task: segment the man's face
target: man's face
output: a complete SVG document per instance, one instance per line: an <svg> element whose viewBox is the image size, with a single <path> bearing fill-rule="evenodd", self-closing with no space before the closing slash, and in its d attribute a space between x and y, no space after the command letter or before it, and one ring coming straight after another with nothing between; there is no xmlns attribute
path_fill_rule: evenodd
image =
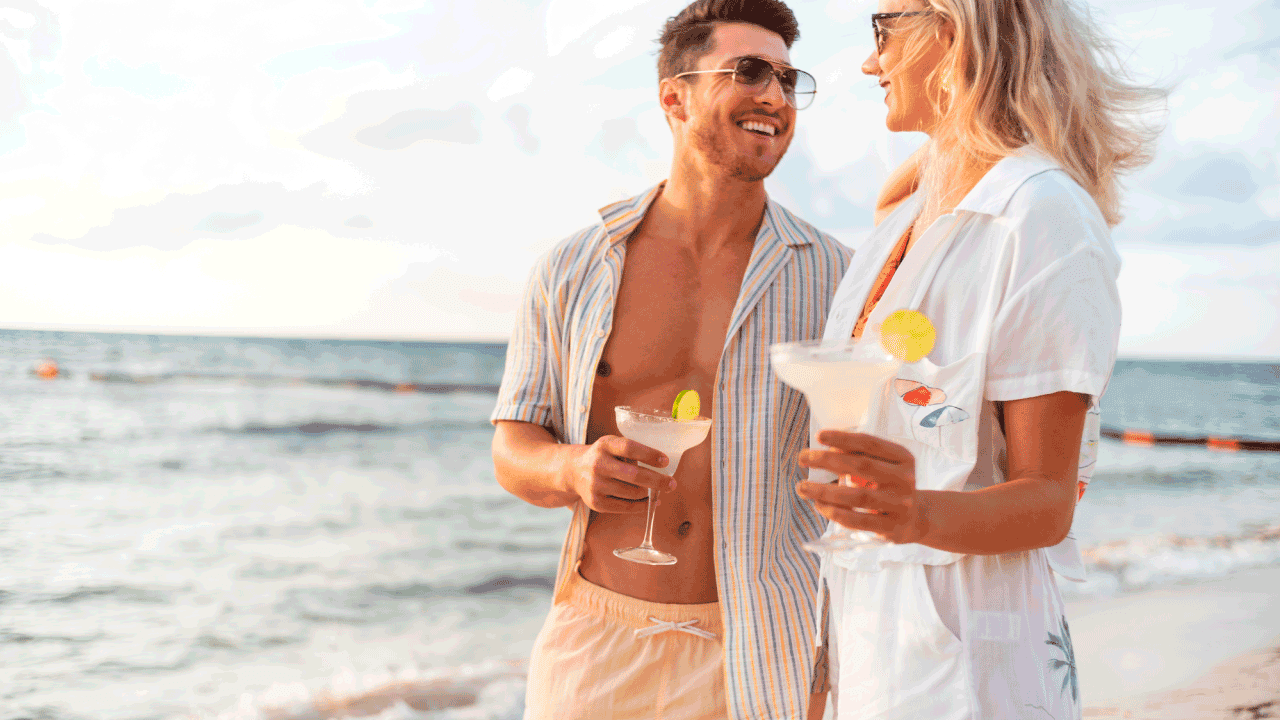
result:
<svg viewBox="0 0 1280 720"><path fill-rule="evenodd" d="M731 72L687 76L676 82L687 82L685 132L687 140L684 151L699 155L707 166L718 170L735 179L757 182L768 176L786 152L794 133L796 111L786 101L775 76L764 87L752 88L736 82ZM732 70L741 57L759 57L781 66L790 66L789 52L781 36L755 25L732 23L719 25L713 30L714 49L701 58L695 70Z"/></svg>

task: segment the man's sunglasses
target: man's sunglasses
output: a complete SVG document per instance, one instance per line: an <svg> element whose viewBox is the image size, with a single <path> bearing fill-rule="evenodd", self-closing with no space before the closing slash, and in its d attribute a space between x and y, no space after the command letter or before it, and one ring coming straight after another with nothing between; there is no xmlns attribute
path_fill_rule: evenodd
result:
<svg viewBox="0 0 1280 720"><path fill-rule="evenodd" d="M871 21L875 37L875 43L877 54L882 53L884 44L888 33L886 26L882 24L883 21L896 18L903 17L916 16L928 14L933 11L914 11L910 12L875 13L871 15Z"/></svg>
<svg viewBox="0 0 1280 720"><path fill-rule="evenodd" d="M787 66L776 66L765 59L754 57L744 57L739 59L733 69L700 70L683 72L673 76L674 80L688 75L732 73L734 82L757 92L765 90L773 77L777 78L786 102L797 110L805 109L812 103L816 90L816 82L812 75L799 69Z"/></svg>

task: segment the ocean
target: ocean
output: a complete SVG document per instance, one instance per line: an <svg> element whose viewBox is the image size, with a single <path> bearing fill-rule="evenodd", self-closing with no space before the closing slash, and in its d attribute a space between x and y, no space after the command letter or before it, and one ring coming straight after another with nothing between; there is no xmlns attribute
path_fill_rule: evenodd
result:
<svg viewBox="0 0 1280 720"><path fill-rule="evenodd" d="M417 711L402 703L369 716L388 720L507 720L521 717L524 662L546 612L568 511L536 509L506 494L492 476L489 415L502 374L504 345L193 337L0 330L0 671L0 720L276 720L318 703L335 707L372 689L404 682L422 690ZM1075 530L1091 565L1088 583L1062 583L1068 597L1104 596L1218 576L1243 568L1280 564L1280 452L1218 452L1201 446L1135 446L1104 438L1093 482L1078 509ZM1121 360L1102 404L1107 428L1280 441L1280 364ZM58 363L58 377L45 380L35 370L48 358Z"/></svg>

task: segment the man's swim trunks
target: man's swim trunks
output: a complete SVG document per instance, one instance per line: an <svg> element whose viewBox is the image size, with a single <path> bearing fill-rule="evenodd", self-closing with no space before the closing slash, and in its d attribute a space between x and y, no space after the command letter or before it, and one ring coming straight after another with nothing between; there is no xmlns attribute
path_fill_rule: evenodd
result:
<svg viewBox="0 0 1280 720"><path fill-rule="evenodd" d="M719 603L691 604L660 604L632 598L593 584L573 572L559 601L554 605L536 641L530 662L525 720L712 720L726 717L722 632Z"/></svg>

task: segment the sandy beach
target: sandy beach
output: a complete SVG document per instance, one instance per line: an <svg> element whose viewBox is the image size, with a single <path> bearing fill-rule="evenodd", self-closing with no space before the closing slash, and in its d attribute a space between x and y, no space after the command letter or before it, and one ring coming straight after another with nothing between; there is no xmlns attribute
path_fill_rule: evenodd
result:
<svg viewBox="0 0 1280 720"><path fill-rule="evenodd" d="M1085 709L1084 716L1091 719L1120 718L1175 720L1247 719L1280 717L1280 567L1241 571L1225 578L1157 589L1109 599L1071 602L1069 613Z"/></svg>

